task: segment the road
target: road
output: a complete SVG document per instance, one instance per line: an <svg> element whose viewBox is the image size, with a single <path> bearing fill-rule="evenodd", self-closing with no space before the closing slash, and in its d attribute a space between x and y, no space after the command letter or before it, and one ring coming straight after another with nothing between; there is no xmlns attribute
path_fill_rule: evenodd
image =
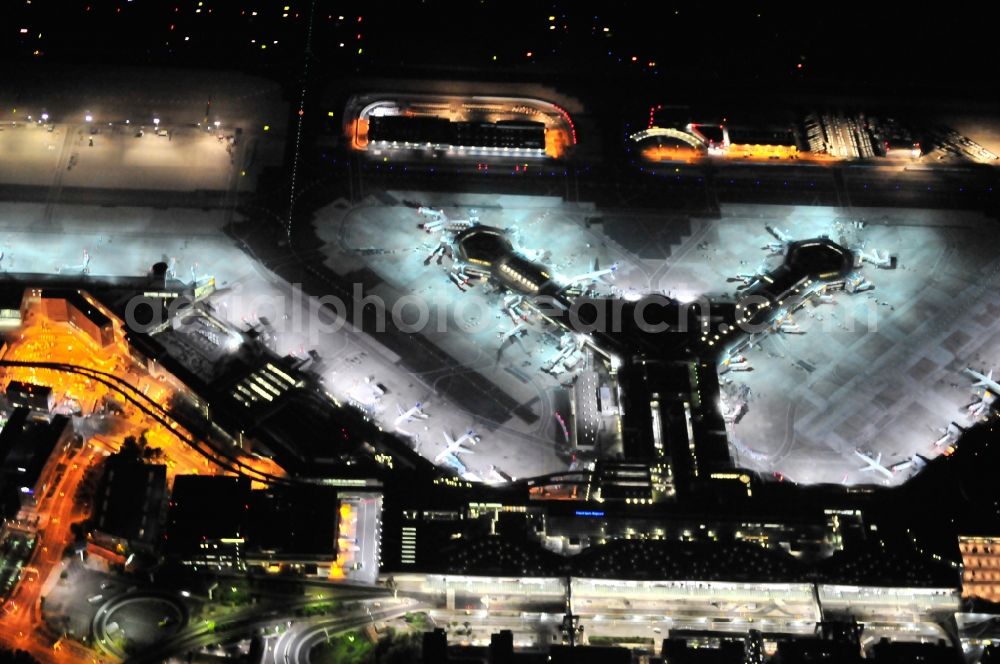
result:
<svg viewBox="0 0 1000 664"><path fill-rule="evenodd" d="M43 661L90 661L76 649L62 648L57 653L52 650L54 639L47 636L42 626L40 599L45 582L53 574L59 574L62 568L63 552L72 542L71 523L87 515L74 502L74 497L88 466L96 461L96 450L88 446L81 451L66 453L66 469L50 499L43 497L39 509L40 523L45 524L39 532L35 550L16 589L4 607L5 615L0 625L0 643L9 648L25 650Z"/></svg>
<svg viewBox="0 0 1000 664"><path fill-rule="evenodd" d="M271 629L283 624L287 627L294 623L290 617L295 615L296 611L329 604L331 599L327 597L322 599L304 598L278 606L253 606L216 621L200 620L192 623L172 637L126 659L126 664L159 663L173 657L211 645L248 637L261 629ZM361 600L350 614L335 619L344 621L345 629L370 620L364 607L368 600ZM392 600L378 598L384 602Z"/></svg>
<svg viewBox="0 0 1000 664"><path fill-rule="evenodd" d="M275 641L271 643L273 637L269 638L261 664L305 664L309 662L308 653L322 642L328 640L331 635L378 621L401 617L408 612L426 609L425 605L411 599L391 600L386 599L375 603L363 603L350 616L324 617L313 620L296 622L286 631L277 636ZM391 606L377 606L391 604Z"/></svg>

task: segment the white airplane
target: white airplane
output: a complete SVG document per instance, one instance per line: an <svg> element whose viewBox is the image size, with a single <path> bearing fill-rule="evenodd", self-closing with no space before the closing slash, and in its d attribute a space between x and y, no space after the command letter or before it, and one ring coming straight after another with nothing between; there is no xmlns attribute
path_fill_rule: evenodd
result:
<svg viewBox="0 0 1000 664"><path fill-rule="evenodd" d="M794 240L789 233L778 228L765 225L765 230L776 240L766 242L761 248L769 251L769 255L775 255L782 254L786 251L788 244Z"/></svg>
<svg viewBox="0 0 1000 664"><path fill-rule="evenodd" d="M850 274L845 281L845 290L849 293L858 293L873 289L874 289L874 285L863 277L857 274Z"/></svg>
<svg viewBox="0 0 1000 664"><path fill-rule="evenodd" d="M196 262L191 265L190 272L191 278L193 283L197 284L203 282L211 277L211 275L206 273L200 273L199 268L200 266L198 262Z"/></svg>
<svg viewBox="0 0 1000 664"><path fill-rule="evenodd" d="M470 441L474 446L475 442L475 434L471 429L456 440L453 440L447 432L443 433L446 443L446 448L439 453L435 458L435 463L443 463L448 456L456 456L460 454L475 454L472 450L462 447L465 442Z"/></svg>
<svg viewBox="0 0 1000 664"><path fill-rule="evenodd" d="M447 218L442 209L435 209L421 206L417 208L417 213L435 222L439 222L442 224L447 222Z"/></svg>
<svg viewBox="0 0 1000 664"><path fill-rule="evenodd" d="M455 271L449 271L449 279L460 291L465 292L467 288L471 287L470 278L461 271L453 270Z"/></svg>
<svg viewBox="0 0 1000 664"><path fill-rule="evenodd" d="M755 272L741 272L727 278L727 282L741 282L741 285L737 287L738 291L752 286L768 271L766 261L764 261L756 268Z"/></svg>
<svg viewBox="0 0 1000 664"><path fill-rule="evenodd" d="M62 266L57 268L56 272L60 274L64 272L74 273L77 272L85 274L89 272L90 254L85 248L82 253L82 264L74 266Z"/></svg>
<svg viewBox="0 0 1000 664"><path fill-rule="evenodd" d="M522 321L527 321L528 316L520 311L519 308L522 305L524 300L523 296L517 295L506 295L504 299L503 307L505 311L515 325Z"/></svg>
<svg viewBox="0 0 1000 664"><path fill-rule="evenodd" d="M893 479L893 472L881 464L882 454L880 453L874 458L864 453L859 450L855 450L855 455L865 462L868 465L860 470L863 472L869 472L874 471L882 474L889 479Z"/></svg>
<svg viewBox="0 0 1000 664"><path fill-rule="evenodd" d="M491 465L489 475L492 482L501 483L514 482L516 479L494 465Z"/></svg>
<svg viewBox="0 0 1000 664"><path fill-rule="evenodd" d="M991 370L985 374L966 367L965 372L976 380L972 387L981 387L988 391L994 395L1000 396L1000 384L995 381L992 376L993 371Z"/></svg>
<svg viewBox="0 0 1000 664"><path fill-rule="evenodd" d="M567 364L575 364L575 361L571 363L570 360L572 360L575 353L580 349L576 344L570 344L563 348L549 364L543 368L543 371L554 374L562 371L567 370Z"/></svg>
<svg viewBox="0 0 1000 664"><path fill-rule="evenodd" d="M612 263L608 268L600 268L598 259L596 257L593 262L592 271L571 277L563 283L566 287L585 282L589 285L600 279L608 276L608 280L614 280L614 275L618 269L618 262Z"/></svg>
<svg viewBox="0 0 1000 664"><path fill-rule="evenodd" d="M430 234L442 230L446 222L445 220L431 220L433 221L422 222L418 227Z"/></svg>
<svg viewBox="0 0 1000 664"><path fill-rule="evenodd" d="M454 469L458 474L464 478L469 471L463 462L454 454L443 455L440 462L439 462Z"/></svg>
<svg viewBox="0 0 1000 664"><path fill-rule="evenodd" d="M800 327L789 315L785 317L776 319L773 324L772 323L774 331L787 334L806 334Z"/></svg>
<svg viewBox="0 0 1000 664"><path fill-rule="evenodd" d="M988 399L984 398L976 401L967 406L967 410L970 416L975 420L984 419L988 414L991 406L996 399L992 398Z"/></svg>
<svg viewBox="0 0 1000 664"><path fill-rule="evenodd" d="M428 419L430 416L423 412L423 406L421 402L417 402L413 407L408 410L404 411L401 406L397 403L398 416L393 425L397 427L406 422L410 422L414 419Z"/></svg>
<svg viewBox="0 0 1000 664"><path fill-rule="evenodd" d="M867 253L863 248L857 252L859 263L866 262L870 263L876 267L884 269L889 269L892 265L892 261L888 252L881 252L877 249Z"/></svg>
<svg viewBox="0 0 1000 664"><path fill-rule="evenodd" d="M927 459L918 454L914 454L910 459L892 465L888 468L894 472L901 472L907 470L911 470L914 472L918 472L924 468L927 464Z"/></svg>
<svg viewBox="0 0 1000 664"><path fill-rule="evenodd" d="M965 429L952 421L943 431L943 435L932 444L935 447L947 446L955 442L959 436Z"/></svg>
<svg viewBox="0 0 1000 664"><path fill-rule="evenodd" d="M502 343L512 338L517 338L521 332L525 330L525 321L520 321L513 327L510 330L498 332L498 336Z"/></svg>
<svg viewBox="0 0 1000 664"><path fill-rule="evenodd" d="M765 225L765 230L777 240L783 243L789 243L793 241L793 238L789 232L769 225Z"/></svg>
<svg viewBox="0 0 1000 664"><path fill-rule="evenodd" d="M441 264L444 257L446 256L450 256L447 245L443 242L441 242L428 253L423 262L425 266L427 266L436 259L437 264ZM422 248L430 248L429 245L424 244Z"/></svg>
<svg viewBox="0 0 1000 664"><path fill-rule="evenodd" d="M737 356L728 358L723 362L719 371L720 375L732 371L753 371L753 367L749 365L744 356Z"/></svg>

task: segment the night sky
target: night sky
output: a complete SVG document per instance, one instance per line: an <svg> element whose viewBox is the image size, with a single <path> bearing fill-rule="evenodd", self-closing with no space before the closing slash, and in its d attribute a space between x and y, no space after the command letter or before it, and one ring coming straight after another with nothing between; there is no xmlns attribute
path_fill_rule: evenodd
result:
<svg viewBox="0 0 1000 664"><path fill-rule="evenodd" d="M434 73L470 74L501 79L640 84L660 98L676 93L760 90L794 93L881 96L947 93L963 98L994 100L999 94L990 34L981 30L975 12L913 5L904 8L876 3L747 3L727 8L676 2L519 2L515 1L371 3L315 1L312 56L326 75ZM236 67L285 79L293 78L301 67L311 3L301 0L226 2L219 0L18 0L7 5L2 50L9 62L148 64L208 68Z"/></svg>

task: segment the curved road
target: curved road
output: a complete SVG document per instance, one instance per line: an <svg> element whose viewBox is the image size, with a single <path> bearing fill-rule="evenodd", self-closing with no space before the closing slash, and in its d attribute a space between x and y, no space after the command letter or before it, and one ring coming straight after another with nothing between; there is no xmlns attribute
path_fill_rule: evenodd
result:
<svg viewBox="0 0 1000 664"><path fill-rule="evenodd" d="M393 606L373 609L368 603L363 604L353 615L336 617L328 616L318 619L296 623L288 630L279 636L276 642L267 646L260 664L308 664L310 660L309 654L313 648L328 639L330 635L358 627L370 622L398 618L411 611L429 608L414 599L404 598L393 602Z"/></svg>
<svg viewBox="0 0 1000 664"><path fill-rule="evenodd" d="M197 620L172 637L126 659L126 664L158 664L172 657L216 643L224 643L246 637L261 628L267 628L286 621L298 610L312 608L344 599L326 597L319 599L310 597L295 600L282 605L254 606L238 611L226 617L213 621ZM384 592L383 588L373 588L372 592ZM362 611L363 618L362 623L368 619L367 613Z"/></svg>

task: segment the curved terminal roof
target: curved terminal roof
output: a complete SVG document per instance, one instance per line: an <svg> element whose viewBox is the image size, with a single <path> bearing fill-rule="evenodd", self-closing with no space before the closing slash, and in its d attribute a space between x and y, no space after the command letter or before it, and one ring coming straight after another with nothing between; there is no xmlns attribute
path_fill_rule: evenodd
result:
<svg viewBox="0 0 1000 664"><path fill-rule="evenodd" d="M502 229L486 226L475 226L460 233L456 238L461 258L475 265L479 265L489 269L493 277L510 290L529 295L539 294L551 280L550 274L544 266L534 263L515 253L509 240Z"/></svg>
<svg viewBox="0 0 1000 664"><path fill-rule="evenodd" d="M456 240L459 247L461 256L464 260L489 267L495 264L503 257L513 253L513 249L503 230L488 226L474 226L457 235Z"/></svg>
<svg viewBox="0 0 1000 664"><path fill-rule="evenodd" d="M807 276L822 280L827 280L845 276L852 270L854 258L851 252L828 238L823 237L790 243L785 259L785 264L796 276Z"/></svg>

